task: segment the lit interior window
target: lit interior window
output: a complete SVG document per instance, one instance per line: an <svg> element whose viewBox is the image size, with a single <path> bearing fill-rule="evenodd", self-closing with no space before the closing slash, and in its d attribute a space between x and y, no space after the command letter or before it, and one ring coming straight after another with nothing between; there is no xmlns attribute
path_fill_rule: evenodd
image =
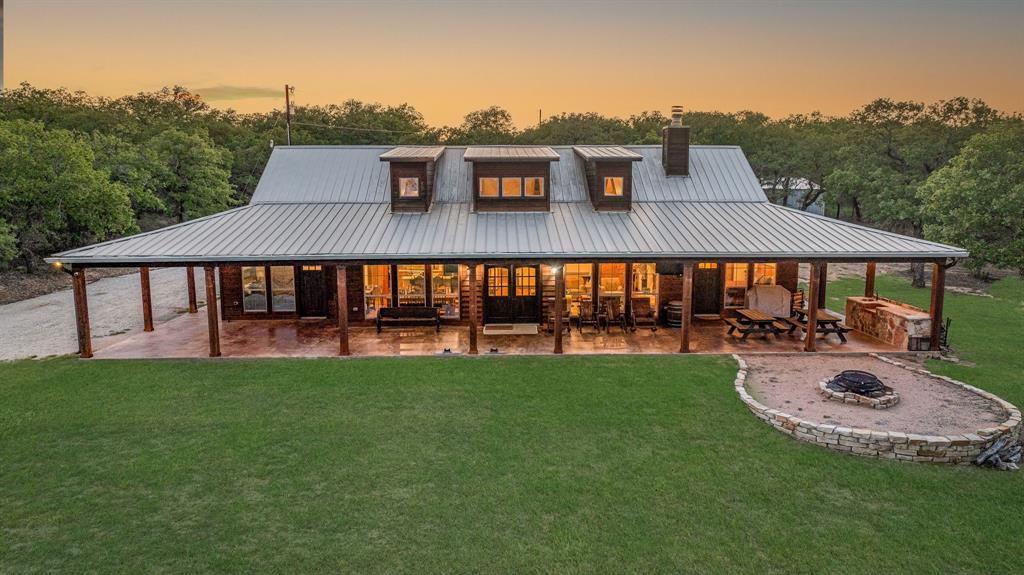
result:
<svg viewBox="0 0 1024 575"><path fill-rule="evenodd" d="M601 309L606 308L610 301L617 301L619 305L619 309L620 313L624 311L625 285L625 264L620 263L618 264L612 263L610 264L599 264L599 300Z"/></svg>
<svg viewBox="0 0 1024 575"><path fill-rule="evenodd" d="M650 303L651 309L657 313L657 296L658 288L656 266L654 263L638 263L632 265L633 287L632 298L635 300L640 298L647 299Z"/></svg>
<svg viewBox="0 0 1024 575"><path fill-rule="evenodd" d="M456 264L436 264L431 267L431 286L433 306L438 308L441 318L456 319L460 318L460 302L459 297L460 275L460 266Z"/></svg>
<svg viewBox="0 0 1024 575"><path fill-rule="evenodd" d="M416 306L421 307L426 305L426 278L425 267L422 265L397 265L398 291L398 306Z"/></svg>
<svg viewBox="0 0 1024 575"><path fill-rule="evenodd" d="M580 304L585 301L592 301L593 277L593 264L566 264L564 271L566 290L566 297L571 315L579 315L580 311Z"/></svg>
<svg viewBox="0 0 1024 575"><path fill-rule="evenodd" d="M419 196L419 178L411 177L403 177L399 179L399 196L405 198L414 198Z"/></svg>
<svg viewBox="0 0 1024 575"><path fill-rule="evenodd" d="M241 268L243 291L243 312L266 312L268 309L268 303L266 295L266 282L265 267L261 266L255 267L250 267L246 266Z"/></svg>
<svg viewBox="0 0 1024 575"><path fill-rule="evenodd" d="M747 280L748 264L744 263L727 263L725 266L725 307L742 307L745 302L745 297L747 286Z"/></svg>
<svg viewBox="0 0 1024 575"><path fill-rule="evenodd" d="M775 285L776 281L776 263L760 263L758 264L754 264L754 276L753 285Z"/></svg>
<svg viewBox="0 0 1024 575"><path fill-rule="evenodd" d="M271 280L272 308L273 312L292 312L296 311L296 299L294 269L292 266L272 266L270 269Z"/></svg>
<svg viewBox="0 0 1024 575"><path fill-rule="evenodd" d="M508 268L502 267L493 267L487 269L487 289L488 296L495 297L507 297L509 294L509 272Z"/></svg>
<svg viewBox="0 0 1024 575"><path fill-rule="evenodd" d="M528 177L524 179L524 195L527 197L542 197L545 195L544 186L544 177Z"/></svg>
<svg viewBox="0 0 1024 575"><path fill-rule="evenodd" d="M515 295L522 297L531 297L536 296L537 290L537 277L536 268L532 267L516 267L515 272Z"/></svg>
<svg viewBox="0 0 1024 575"><path fill-rule="evenodd" d="M499 196L499 178L485 177L483 178L479 178L479 191L480 197L486 197L491 198Z"/></svg>
<svg viewBox="0 0 1024 575"><path fill-rule="evenodd" d="M391 306L391 265L366 265L364 269L365 315L366 319L375 319L380 308Z"/></svg>
<svg viewBox="0 0 1024 575"><path fill-rule="evenodd" d="M515 177L506 177L502 179L502 197L522 197L522 182L521 178Z"/></svg>
<svg viewBox="0 0 1024 575"><path fill-rule="evenodd" d="M624 185L624 177L604 177L604 195L606 196L619 197L623 195Z"/></svg>

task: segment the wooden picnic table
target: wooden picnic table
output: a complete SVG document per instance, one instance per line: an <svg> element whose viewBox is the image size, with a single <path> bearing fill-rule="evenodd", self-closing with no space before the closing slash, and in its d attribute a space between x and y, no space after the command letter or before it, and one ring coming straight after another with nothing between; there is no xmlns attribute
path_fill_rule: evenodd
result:
<svg viewBox="0 0 1024 575"><path fill-rule="evenodd" d="M782 326L777 322L776 318L763 312L753 309L742 308L735 310L738 317L737 319L728 318L724 321L730 326L727 335L741 334L740 339L745 340L750 334L771 334L778 337L782 330Z"/></svg>
<svg viewBox="0 0 1024 575"><path fill-rule="evenodd" d="M845 334L851 330L841 324L841 318L823 309L817 310L816 324L816 333L820 333L826 335L833 333L837 335L843 344L847 342ZM806 331L807 312L804 308L795 310L802 325L801 328Z"/></svg>

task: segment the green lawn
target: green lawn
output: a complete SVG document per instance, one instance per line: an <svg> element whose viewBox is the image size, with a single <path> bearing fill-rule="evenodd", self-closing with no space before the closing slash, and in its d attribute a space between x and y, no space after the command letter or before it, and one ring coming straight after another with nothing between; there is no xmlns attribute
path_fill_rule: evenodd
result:
<svg viewBox="0 0 1024 575"><path fill-rule="evenodd" d="M83 362L68 358L0 365L0 572L416 572L709 572L846 573L943 572L1009 573L1020 569L1024 474L896 463L844 456L792 441L752 417L733 394L734 365L727 357L568 357L448 358L332 360ZM1022 335L1024 313L1021 281L1009 280L995 287L996 299L953 295L946 301L954 322L954 342L977 367L938 366L1022 405L1019 347L987 334L995 322ZM880 293L917 301L928 296L890 278L879 278ZM858 291L856 282L836 282L829 295Z"/></svg>

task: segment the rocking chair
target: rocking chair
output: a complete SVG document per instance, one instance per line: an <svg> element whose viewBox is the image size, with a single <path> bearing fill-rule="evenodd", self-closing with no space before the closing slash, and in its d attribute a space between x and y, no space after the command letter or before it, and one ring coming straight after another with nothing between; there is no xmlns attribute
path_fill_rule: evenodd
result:
<svg viewBox="0 0 1024 575"><path fill-rule="evenodd" d="M614 324L619 326L624 333L627 329L627 319L620 309L620 301L617 299L610 299L605 302L605 327L606 331L610 331L610 326Z"/></svg>
<svg viewBox="0 0 1024 575"><path fill-rule="evenodd" d="M601 330L599 321L594 311L593 301L582 301L580 304L580 313L578 321L578 328L580 333L583 334L583 325L589 325L595 327L599 331Z"/></svg>
<svg viewBox="0 0 1024 575"><path fill-rule="evenodd" d="M635 332L638 327L650 328L652 332L657 330L657 322L654 310L651 306L649 298L632 298L632 315L630 319L631 330Z"/></svg>

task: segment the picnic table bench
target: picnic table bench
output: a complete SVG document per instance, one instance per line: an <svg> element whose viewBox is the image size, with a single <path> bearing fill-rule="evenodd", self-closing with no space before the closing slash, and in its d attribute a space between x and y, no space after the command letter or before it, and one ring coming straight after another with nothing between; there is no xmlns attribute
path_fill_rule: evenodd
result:
<svg viewBox="0 0 1024 575"><path fill-rule="evenodd" d="M441 325L439 309L434 307L418 306L404 306L402 307L384 307L379 310L376 321L376 329L379 334L384 326L429 325L434 325L438 333Z"/></svg>
<svg viewBox="0 0 1024 575"><path fill-rule="evenodd" d="M725 323L730 326L727 335L739 336L742 341L752 334L771 334L778 337L782 331L789 327L772 316L757 310L742 308L736 310L738 318L725 318Z"/></svg>
<svg viewBox="0 0 1024 575"><path fill-rule="evenodd" d="M847 342L845 334L853 330L841 324L842 319L823 309L819 309L817 313L815 333L825 334L826 338L828 334L836 334L843 344ZM798 327L806 333L808 329L807 312L805 309L796 309L797 318L788 318L787 322L792 326L790 332L794 329Z"/></svg>

